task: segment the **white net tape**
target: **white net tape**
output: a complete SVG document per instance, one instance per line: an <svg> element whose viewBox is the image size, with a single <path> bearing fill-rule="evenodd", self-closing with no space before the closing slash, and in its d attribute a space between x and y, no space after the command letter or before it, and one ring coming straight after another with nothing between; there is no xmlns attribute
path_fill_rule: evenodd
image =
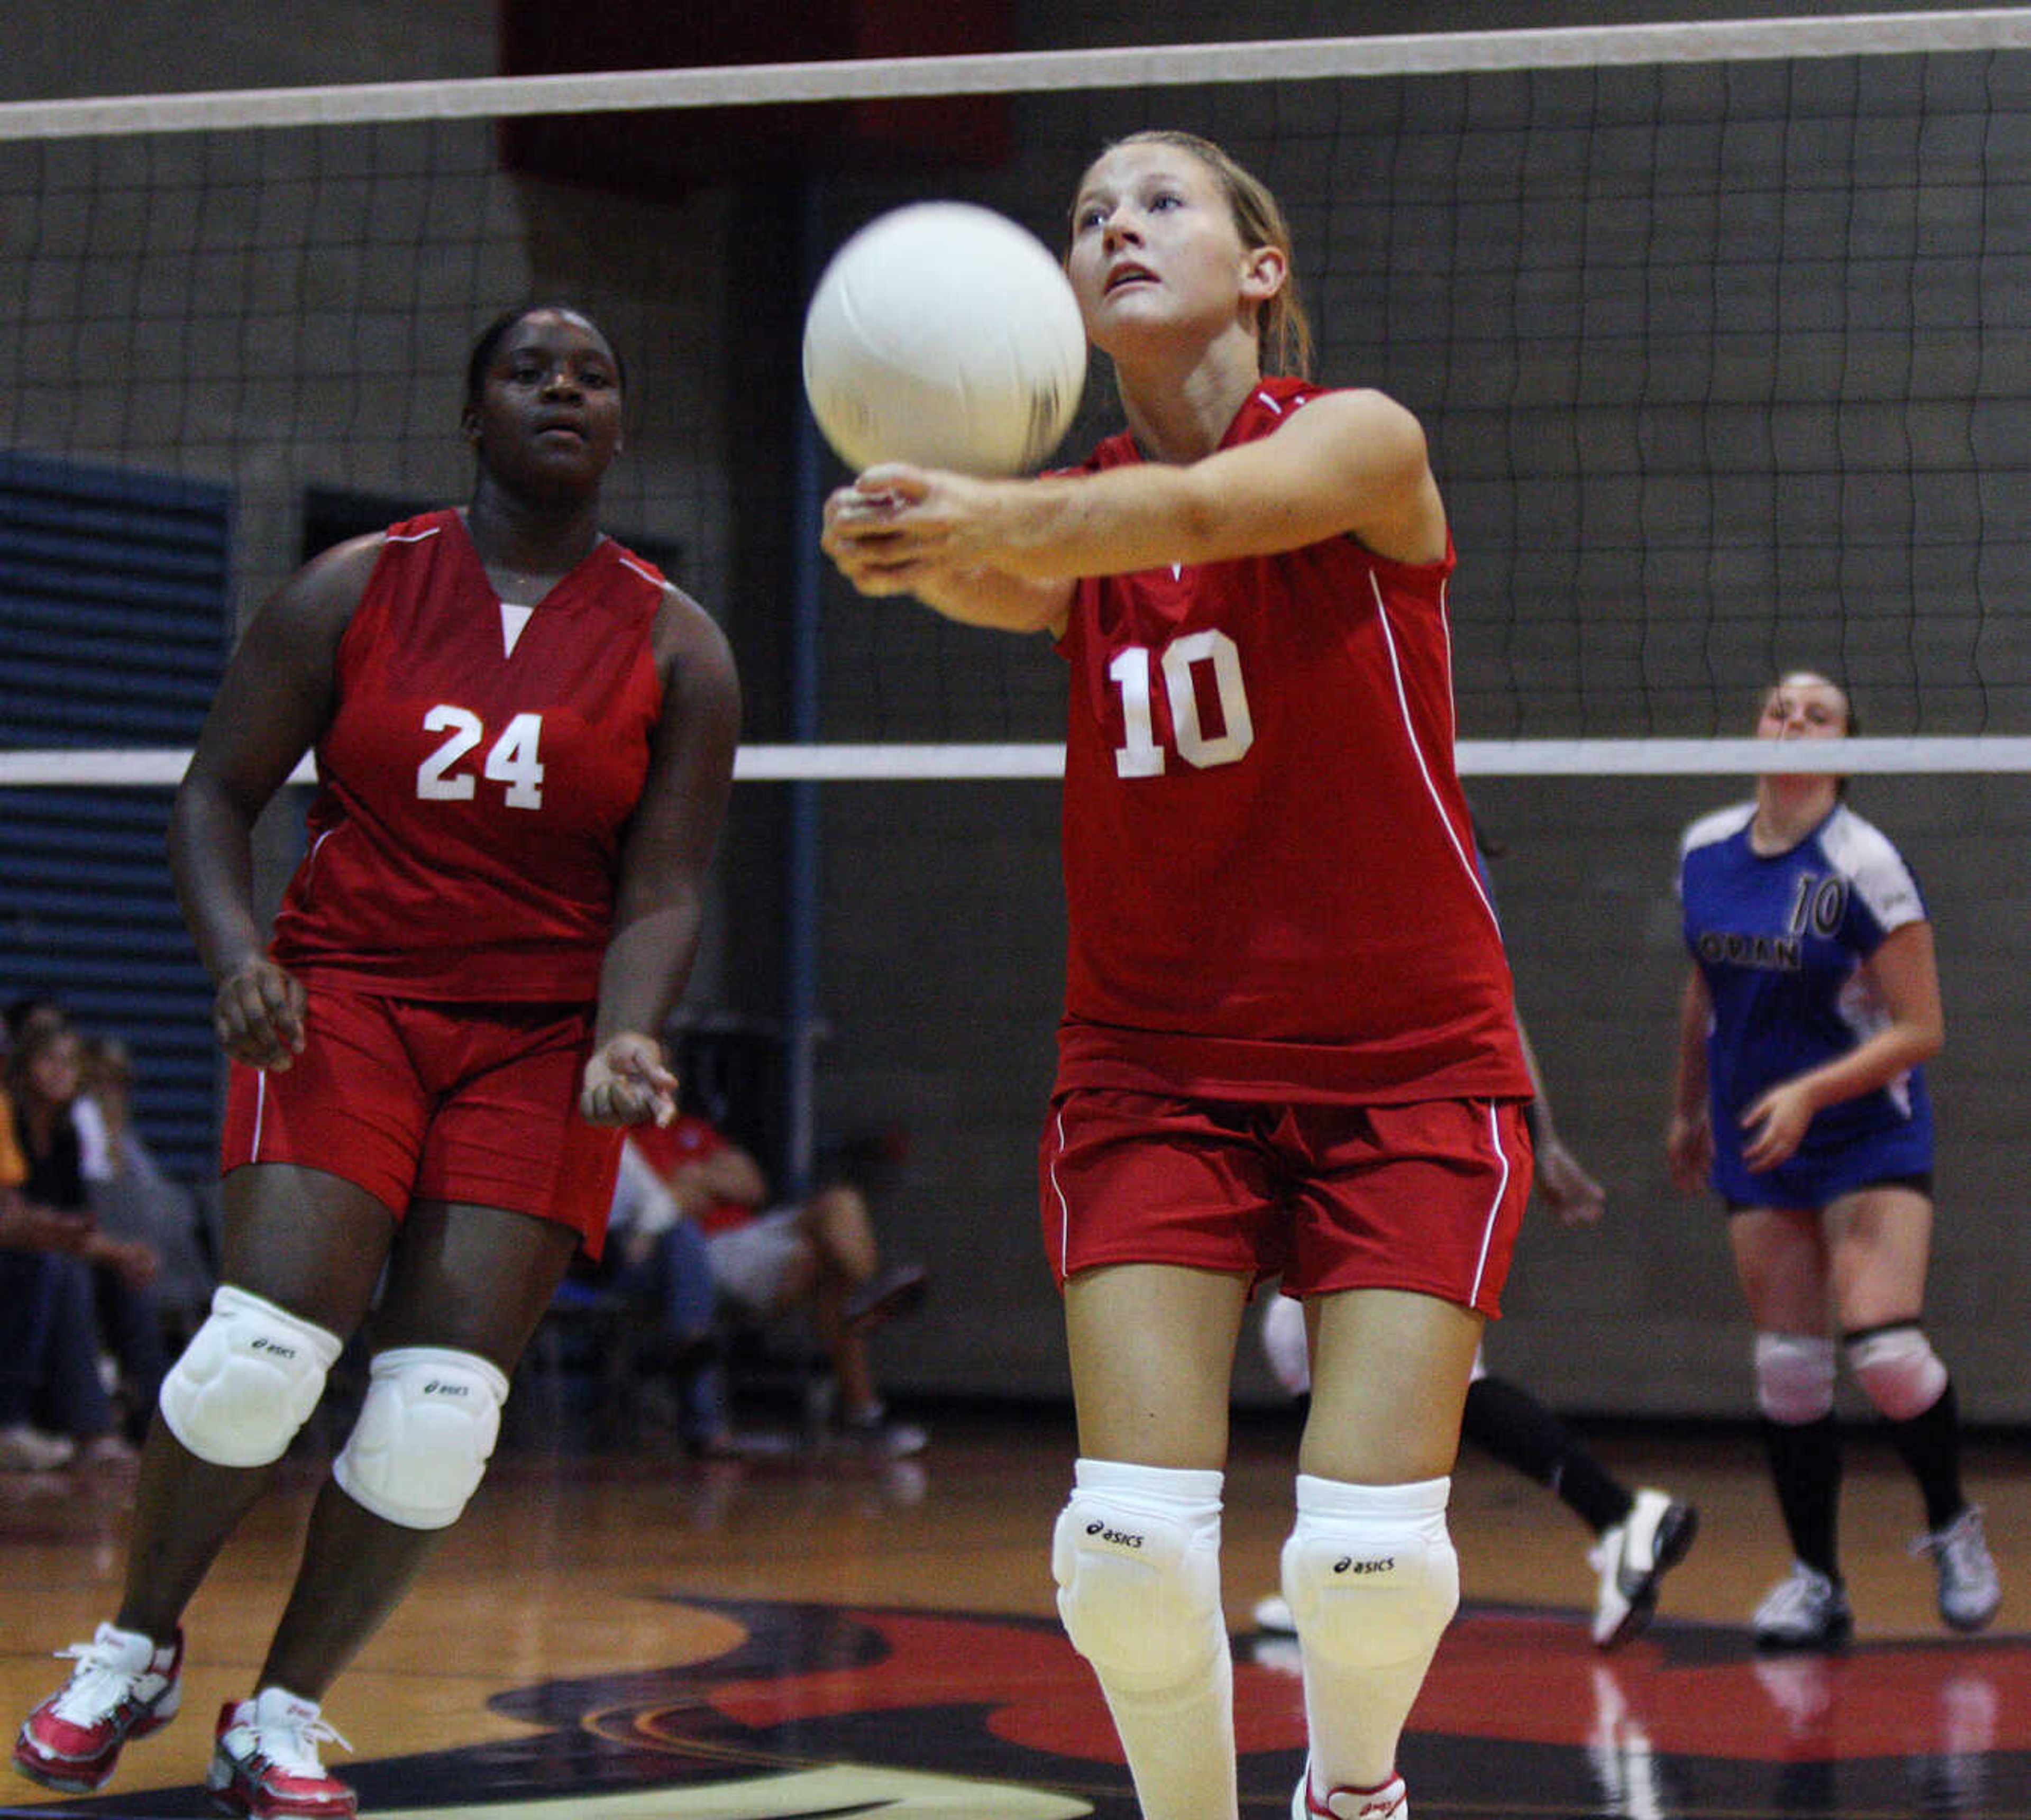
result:
<svg viewBox="0 0 2031 1820"><path fill-rule="evenodd" d="M1742 776L1766 772L1861 774L2018 774L2031 772L2031 737L1979 736L1961 738L1857 737L1832 744L1779 744L1757 739L1462 741L1455 750L1461 775L1480 778L1589 776ZM1064 747L1051 742L748 744L737 754L736 782L870 782L1054 780L1063 776ZM58 749L0 751L0 788L174 788L191 758L187 749ZM300 785L315 782L315 766L307 758L289 780Z"/></svg>
<svg viewBox="0 0 2031 1820"><path fill-rule="evenodd" d="M819 62L574 75L374 84L0 103L0 140L507 116L1093 89L1111 89L1801 58L2031 49L2031 7L1948 9L1916 14L1865 13L1821 17L1290 39L1099 50Z"/></svg>

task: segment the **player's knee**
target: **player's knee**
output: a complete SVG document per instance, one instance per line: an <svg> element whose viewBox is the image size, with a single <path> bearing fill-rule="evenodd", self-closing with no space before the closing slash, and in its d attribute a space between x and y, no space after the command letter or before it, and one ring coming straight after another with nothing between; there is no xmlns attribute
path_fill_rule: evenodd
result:
<svg viewBox="0 0 2031 1820"><path fill-rule="evenodd" d="M1847 1359L1857 1382L1871 1403L1886 1418L1893 1421L1910 1420L1934 1406L1947 1385L1948 1373L1932 1348L1925 1332L1916 1322L1903 1322L1847 1337L1845 1346Z"/></svg>
<svg viewBox="0 0 2031 1820"><path fill-rule="evenodd" d="M1220 1593L1220 1474L1081 1461L1081 1482L1056 1521L1052 1556L1060 1615L1070 1640L1110 1691L1154 1692L1196 1678L1228 1644Z"/></svg>
<svg viewBox="0 0 2031 1820"><path fill-rule="evenodd" d="M445 1527L456 1522L480 1482L498 1434L500 1415L509 1390L508 1379L491 1363L471 1352L433 1347L411 1347L385 1351L373 1360L369 1389L356 1423L334 1468L341 1488L362 1507L393 1524L423 1531Z"/></svg>
<svg viewBox="0 0 2031 1820"><path fill-rule="evenodd" d="M226 1284L214 1291L209 1315L162 1382L158 1401L166 1426L188 1451L211 1464L237 1468L263 1466L280 1459L315 1408L343 1344L337 1336L248 1291Z"/></svg>
<svg viewBox="0 0 2031 1820"><path fill-rule="evenodd" d="M1403 1486L1369 1486L1307 1477L1300 1477L1298 1520L1281 1553L1281 1583L1306 1653L1349 1667L1379 1669L1429 1658L1459 1604L1459 1562L1444 1521L1445 1479Z"/></svg>
<svg viewBox="0 0 2031 1820"><path fill-rule="evenodd" d="M1755 1339L1754 1365L1758 1409L1770 1421L1784 1426L1799 1426L1823 1419L1833 1411L1837 1358L1834 1341L1824 1337L1760 1332Z"/></svg>
<svg viewBox="0 0 2031 1820"><path fill-rule="evenodd" d="M854 1284L874 1276L879 1266L879 1253L867 1202L859 1189L846 1183L836 1183L818 1191L807 1205L807 1229L814 1234L825 1268Z"/></svg>

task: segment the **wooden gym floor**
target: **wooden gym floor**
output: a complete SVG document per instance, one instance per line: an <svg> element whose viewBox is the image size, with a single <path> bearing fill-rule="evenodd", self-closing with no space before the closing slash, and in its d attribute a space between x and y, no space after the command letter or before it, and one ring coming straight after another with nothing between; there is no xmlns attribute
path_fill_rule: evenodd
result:
<svg viewBox="0 0 2031 1820"><path fill-rule="evenodd" d="M793 1451L702 1464L661 1449L565 1449L519 1436L404 1607L331 1693L326 1714L356 1747L326 1758L360 1789L364 1813L429 1820L765 1820L878 1814L905 1820L1135 1820L1099 1697L1056 1625L1046 1549L1075 1449L1062 1412L930 1409L931 1447L917 1460L880 1464ZM1471 1451L1462 1458L1452 1505L1465 1594L1403 1747L1416 1818L1860 1820L2031 1815L2031 1489L2020 1440L1977 1438L1968 1468L2007 1582L2001 1618L1980 1638L1951 1638L1932 1614L1930 1564L1907 1557L1916 1499L1888 1455L1869 1439L1852 1446L1843 1531L1859 1633L1839 1655L1757 1658L1743 1620L1786 1561L1753 1435L1613 1430L1594 1436L1612 1467L1697 1501L1702 1529L1647 1636L1610 1657L1589 1647L1584 1531L1548 1493ZM0 1785L0 1814L185 1815L208 1812L200 1785L216 1705L247 1691L285 1588L321 1458L311 1449L233 1541L191 1611L184 1717L162 1735L131 1747L116 1779L95 1797L60 1798L16 1777ZM0 1475L0 1708L10 1724L65 1673L49 1652L87 1637L116 1603L125 1533L120 1483ZM1245 1816L1282 1820L1302 1758L1302 1707L1291 1645L1254 1632L1250 1608L1273 1585L1290 1507L1291 1422L1242 1418L1228 1484L1226 1563Z"/></svg>

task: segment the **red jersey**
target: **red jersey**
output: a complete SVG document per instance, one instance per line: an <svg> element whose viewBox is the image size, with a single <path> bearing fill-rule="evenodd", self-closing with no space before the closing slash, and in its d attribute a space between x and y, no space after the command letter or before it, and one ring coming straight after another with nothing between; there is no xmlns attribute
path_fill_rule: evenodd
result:
<svg viewBox="0 0 2031 1820"><path fill-rule="evenodd" d="M500 602L458 512L445 509L394 525L337 649L335 714L316 751L321 785L308 817L309 848L289 887L274 928L274 957L289 969L330 974L359 989L415 999L469 1002L591 1001L610 928L621 836L643 789L662 693L650 637L665 585L658 571L609 539L599 543L532 609Z"/></svg>
<svg viewBox="0 0 2031 1820"><path fill-rule="evenodd" d="M728 1147L729 1141L709 1121L693 1114L680 1114L667 1126L646 1124L629 1128L628 1139L665 1183L680 1166L702 1162ZM755 1209L742 1201L721 1200L710 1204L696 1215L700 1230L708 1234L741 1225L754 1218Z"/></svg>
<svg viewBox="0 0 2031 1820"><path fill-rule="evenodd" d="M1066 1016L1060 1027L1058 1087L1110 1087L1241 1100L1355 1099L1376 1102L1529 1095L1500 935L1477 873L1468 812L1455 773L1446 587L1455 558L1418 566L1388 561L1343 535L1272 556L1082 580L1059 647L1071 668L1062 845L1070 929ZM1223 441L1229 447L1269 434L1321 389L1296 379L1269 379L1250 395ZM1141 460L1129 436L1103 442L1085 465L1092 472Z"/></svg>

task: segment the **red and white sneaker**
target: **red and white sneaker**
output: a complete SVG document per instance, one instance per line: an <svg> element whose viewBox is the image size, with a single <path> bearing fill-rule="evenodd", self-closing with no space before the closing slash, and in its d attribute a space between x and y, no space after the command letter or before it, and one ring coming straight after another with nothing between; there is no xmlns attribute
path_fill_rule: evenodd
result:
<svg viewBox="0 0 2031 1820"><path fill-rule="evenodd" d="M1346 1787L1332 1789L1321 1797L1313 1788L1310 1759L1294 1793L1291 1807L1292 1820L1409 1820L1406 1785L1401 1776L1392 1776L1387 1783L1367 1791Z"/></svg>
<svg viewBox="0 0 2031 1820"><path fill-rule="evenodd" d="M67 1793L91 1793L111 1777L124 1743L158 1730L175 1716L179 1706L182 1638L181 1630L161 1648L145 1635L102 1623L91 1643L73 1645L57 1654L77 1662L65 1686L33 1709L20 1729L14 1747L14 1761L21 1774L46 1787Z"/></svg>
<svg viewBox="0 0 2031 1820"><path fill-rule="evenodd" d="M282 1817L315 1817L315 1820L352 1820L357 1813L357 1797L352 1788L326 1773L317 1754L319 1744L334 1743L348 1751L352 1747L322 1717L319 1706L274 1686L261 1690L253 1699L226 1704L220 1713L214 1753L206 1781L215 1803L229 1812L250 1816L252 1820L282 1820Z"/></svg>

